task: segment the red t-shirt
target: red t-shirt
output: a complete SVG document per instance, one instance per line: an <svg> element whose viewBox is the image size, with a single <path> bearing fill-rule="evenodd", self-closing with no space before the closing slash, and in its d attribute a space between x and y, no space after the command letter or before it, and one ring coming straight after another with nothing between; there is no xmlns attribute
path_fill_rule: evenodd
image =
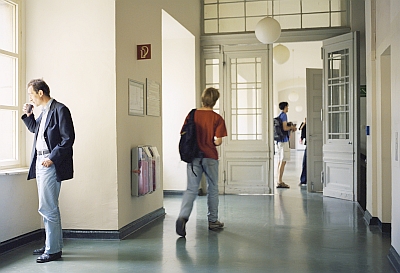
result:
<svg viewBox="0 0 400 273"><path fill-rule="evenodd" d="M224 120L221 116L213 111L209 110L195 110L194 120L196 125L196 130L197 140L199 148L204 154L204 158L210 158L218 160L218 153L216 147L214 143L214 137L221 138L227 136L227 132ZM185 124L189 118L189 114L185 120Z"/></svg>

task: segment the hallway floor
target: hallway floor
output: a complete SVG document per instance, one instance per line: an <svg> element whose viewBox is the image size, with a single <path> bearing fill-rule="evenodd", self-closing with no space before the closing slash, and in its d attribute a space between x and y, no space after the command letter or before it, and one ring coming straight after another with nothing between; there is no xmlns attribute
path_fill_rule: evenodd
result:
<svg viewBox="0 0 400 273"><path fill-rule="evenodd" d="M65 240L62 259L44 264L37 264L31 250L42 246L42 242L35 242L0 256L0 272L54 272L58 273L101 272L280 272L364 272L395 272L387 259L390 246L390 237L380 233L377 227L370 227L365 224L362 214L355 203L324 197L319 193L307 193L306 188L297 186L301 163L302 152L296 152L294 162L288 162L284 177L291 189L278 189L274 195L245 196L225 195L220 196L219 214L226 227L218 232L207 230L207 196L198 197L188 224L186 238L179 238L175 233L175 222L180 208L181 196L166 196L163 203L167 213L164 219L157 220L121 241L81 240Z"/></svg>

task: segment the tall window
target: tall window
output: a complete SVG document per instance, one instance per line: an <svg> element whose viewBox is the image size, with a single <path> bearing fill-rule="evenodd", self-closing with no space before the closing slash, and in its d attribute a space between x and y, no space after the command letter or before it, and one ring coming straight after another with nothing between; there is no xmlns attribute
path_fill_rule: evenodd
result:
<svg viewBox="0 0 400 273"><path fill-rule="evenodd" d="M348 8L349 0L257 0L203 0L203 27L205 35L206 34L249 32L254 31L257 23L262 19L267 16L273 17L278 21L283 29L300 29L315 28L346 27L348 24Z"/></svg>
<svg viewBox="0 0 400 273"><path fill-rule="evenodd" d="M0 169L8 168L12 167L19 166L20 162L19 149L19 111L20 107L19 88L19 73L20 55L18 43L19 24L18 23L18 3L12 1L0 0L0 124L1 128L0 139Z"/></svg>

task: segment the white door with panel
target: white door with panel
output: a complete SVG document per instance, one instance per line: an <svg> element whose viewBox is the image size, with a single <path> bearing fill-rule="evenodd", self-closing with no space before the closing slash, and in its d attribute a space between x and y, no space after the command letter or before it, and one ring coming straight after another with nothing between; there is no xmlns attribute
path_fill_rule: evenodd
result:
<svg viewBox="0 0 400 273"><path fill-rule="evenodd" d="M359 130L357 121L358 117L357 113L359 98L359 83L358 60L359 34L355 32L328 39L323 41L323 61L324 77L323 100L324 108L323 117L324 121L323 148L323 180L324 186L323 191L323 195L352 201L357 200L356 195L358 176L358 158L359 150L358 146Z"/></svg>
<svg viewBox="0 0 400 273"><path fill-rule="evenodd" d="M323 158L322 154L323 138L323 126L321 114L322 112L322 91L323 69L312 69L306 68L306 81L307 103L307 133L306 137L307 147L307 189L311 192L322 192L323 188L321 176L323 168Z"/></svg>
<svg viewBox="0 0 400 273"><path fill-rule="evenodd" d="M271 156L268 147L267 118L268 120L267 105L269 100L267 84L268 72L268 57L267 50L259 51L233 52L224 52L225 85L224 102L225 119L228 133L228 137L224 140L222 162L224 170L224 175L225 185L224 192L227 194L238 194L242 193L253 194L260 194L271 193L271 185L268 183L270 175L270 169Z"/></svg>

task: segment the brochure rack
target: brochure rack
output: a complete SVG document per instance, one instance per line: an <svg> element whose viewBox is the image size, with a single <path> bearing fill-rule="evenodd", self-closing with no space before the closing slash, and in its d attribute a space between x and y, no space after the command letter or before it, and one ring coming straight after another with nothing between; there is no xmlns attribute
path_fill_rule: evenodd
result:
<svg viewBox="0 0 400 273"><path fill-rule="evenodd" d="M142 196L153 192L160 187L160 156L156 147L147 145L145 145L136 147L131 150L131 196Z"/></svg>

